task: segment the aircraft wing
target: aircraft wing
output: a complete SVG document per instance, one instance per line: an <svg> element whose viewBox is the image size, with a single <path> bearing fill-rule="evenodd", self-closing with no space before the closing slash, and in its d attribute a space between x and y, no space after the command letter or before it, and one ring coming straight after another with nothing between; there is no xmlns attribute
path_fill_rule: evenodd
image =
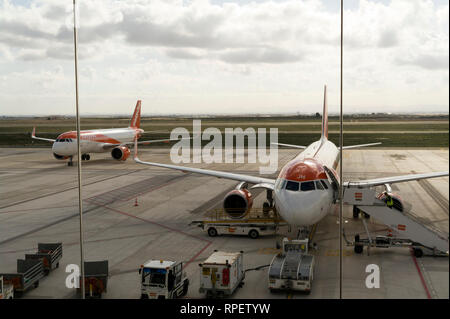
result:
<svg viewBox="0 0 450 319"><path fill-rule="evenodd" d="M398 176L382 178L373 179L369 180L351 181L343 183L343 186L349 188L366 188L380 185L397 183L410 181L424 179L441 177L445 176L449 176L449 172L447 171L445 172L424 173L420 174L413 174Z"/></svg>
<svg viewBox="0 0 450 319"><path fill-rule="evenodd" d="M357 145L343 146L343 150L345 149L349 149L362 147L378 145L383 144L380 142L378 142L376 143L361 144ZM306 149L307 147L308 146L296 145L280 143L274 143L270 143L274 145L289 147L291 148Z"/></svg>
<svg viewBox="0 0 450 319"><path fill-rule="evenodd" d="M166 164L142 161L138 158L137 153L137 144L135 144L134 159L136 163L147 165L177 170L185 172L188 172L200 174L221 178L251 183L252 184L268 184L273 187L275 183L276 179L271 179L253 176L226 172L196 168Z"/></svg>
<svg viewBox="0 0 450 319"><path fill-rule="evenodd" d="M307 148L307 146L297 145L290 144L278 143L272 142L271 144L275 145L288 147L292 148L305 149Z"/></svg>
<svg viewBox="0 0 450 319"><path fill-rule="evenodd" d="M370 146L379 145L383 143L380 142L375 142L377 143L360 144L356 145L344 146L342 148L343 150L348 149L363 147Z"/></svg>
<svg viewBox="0 0 450 319"><path fill-rule="evenodd" d="M141 141L137 142L138 144L149 145L147 144L158 143L168 143L172 141L178 141L183 139L158 139L157 140L153 140ZM128 142L130 143L115 144L105 143L103 146L104 149L112 148L120 146L131 146L135 143L133 142Z"/></svg>
<svg viewBox="0 0 450 319"><path fill-rule="evenodd" d="M49 142L55 142L55 139L50 139L38 137L35 136L35 127L33 127L33 130L31 136L34 139L41 140Z"/></svg>

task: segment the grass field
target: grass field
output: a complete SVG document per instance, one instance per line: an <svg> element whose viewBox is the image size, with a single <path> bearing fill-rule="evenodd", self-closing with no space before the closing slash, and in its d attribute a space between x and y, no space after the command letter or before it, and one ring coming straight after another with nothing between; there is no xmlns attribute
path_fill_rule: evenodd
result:
<svg viewBox="0 0 450 319"><path fill-rule="evenodd" d="M374 142L382 142L384 147L449 147L449 124L448 116L443 118L427 117L399 118L388 120L375 119L371 117L354 119L350 118L344 119L344 144L347 145ZM320 119L289 118L279 117L271 118L267 117L261 118L238 117L228 118L221 117L202 119L202 130L211 127L217 128L222 132L227 128L267 128L278 128L278 141L282 143L306 145L317 139L320 135L321 124ZM75 129L75 119L68 119L28 118L24 119L0 119L0 147L11 147L50 146L49 143L33 140L29 137L34 125L38 136L55 139L60 133ZM183 127L192 132L192 118L143 118L140 125L146 132L142 139L154 139L167 138L175 127ZM129 118L81 118L81 129L97 129L102 128L125 127L129 125ZM339 139L339 123L334 119L330 119L329 130L329 139L338 145ZM170 147L165 143L160 146Z"/></svg>

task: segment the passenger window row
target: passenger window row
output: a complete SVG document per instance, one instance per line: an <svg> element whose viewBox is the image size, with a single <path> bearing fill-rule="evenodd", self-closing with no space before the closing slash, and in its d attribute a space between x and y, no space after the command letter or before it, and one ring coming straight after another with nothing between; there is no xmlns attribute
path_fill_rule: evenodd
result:
<svg viewBox="0 0 450 319"><path fill-rule="evenodd" d="M64 139L56 139L56 142L72 142L72 139L71 138L68 138Z"/></svg>

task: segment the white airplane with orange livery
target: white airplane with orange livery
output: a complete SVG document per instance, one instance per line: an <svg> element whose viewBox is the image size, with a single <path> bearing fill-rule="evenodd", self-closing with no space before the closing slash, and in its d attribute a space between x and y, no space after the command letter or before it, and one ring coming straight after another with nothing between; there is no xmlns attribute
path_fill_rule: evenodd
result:
<svg viewBox="0 0 450 319"><path fill-rule="evenodd" d="M133 144L134 140L140 138L145 131L140 128L141 106L141 101L138 99L129 127L125 128L102 129L94 130L86 130L80 131L80 140L81 138L80 149L82 160L90 160L90 153L98 153L111 152L111 155L114 159L124 161L129 157L130 153L129 147ZM77 154L77 131L72 131L66 132L59 135L56 140L52 139L37 137L35 135L35 129L34 127L31 138L46 141L53 143L52 150L55 158L61 160L69 159L68 165L73 166L72 157ZM140 141L139 144L147 144L161 142L168 142L174 139L161 139L159 140Z"/></svg>
<svg viewBox="0 0 450 319"><path fill-rule="evenodd" d="M268 206L272 207L274 203L277 212L289 225L300 226L309 226L317 223L328 214L332 212L332 208L336 200L339 179L336 169L339 163L339 150L334 143L328 140L328 121L326 91L325 85L321 139L306 146L275 143L279 145L302 149L304 150L281 169L277 178L273 179L234 173L143 161L138 158L137 143L135 147L134 159L137 163L195 173L239 181L237 187L225 196L223 204L224 210L233 218L240 218L248 212L252 205L253 200L247 184L255 184L249 189L260 188L265 188L267 192ZM376 186L437 177L448 176L449 171L421 174L415 174L366 180L361 180L353 182L347 182L342 186L349 187L366 188ZM342 148L347 149L375 145L380 143L367 144L348 146ZM400 201L397 196L394 201Z"/></svg>

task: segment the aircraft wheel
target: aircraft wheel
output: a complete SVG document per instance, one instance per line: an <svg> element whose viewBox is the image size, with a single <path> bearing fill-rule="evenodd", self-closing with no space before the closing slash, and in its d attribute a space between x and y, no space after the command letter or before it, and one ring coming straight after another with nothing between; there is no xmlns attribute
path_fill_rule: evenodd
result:
<svg viewBox="0 0 450 319"><path fill-rule="evenodd" d="M249 231L248 236L253 239L255 239L259 237L259 234L257 230L253 229Z"/></svg>
<svg viewBox="0 0 450 319"><path fill-rule="evenodd" d="M91 155L87 154L86 153L85 158L88 162L90 160L90 156Z"/></svg>
<svg viewBox="0 0 450 319"><path fill-rule="evenodd" d="M358 208L355 206L353 206L353 218L357 219L359 216L359 212L360 212Z"/></svg>
<svg viewBox="0 0 450 319"><path fill-rule="evenodd" d="M359 245L355 245L354 249L355 253L360 254L363 252L363 246Z"/></svg>
<svg viewBox="0 0 450 319"><path fill-rule="evenodd" d="M211 226L208 230L208 235L211 237L216 237L218 234L216 229L212 227Z"/></svg>
<svg viewBox="0 0 450 319"><path fill-rule="evenodd" d="M414 254L415 257L420 258L423 256L423 252L422 249L418 248L414 248L413 250Z"/></svg>

